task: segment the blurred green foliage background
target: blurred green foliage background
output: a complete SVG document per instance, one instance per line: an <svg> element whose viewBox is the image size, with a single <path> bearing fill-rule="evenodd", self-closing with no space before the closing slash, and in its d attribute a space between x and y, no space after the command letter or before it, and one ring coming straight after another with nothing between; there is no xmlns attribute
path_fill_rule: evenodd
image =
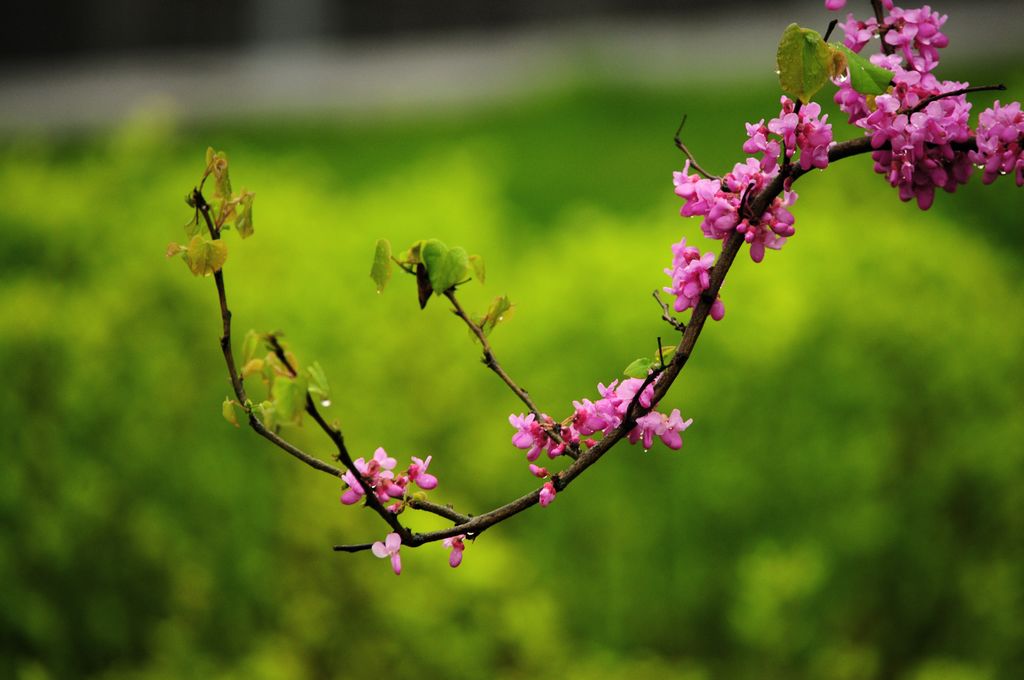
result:
<svg viewBox="0 0 1024 680"><path fill-rule="evenodd" d="M368 554L334 554L332 543L381 539L385 528L367 510L339 505L340 484L293 461L248 430L234 430L219 415L229 388L217 343L219 320L213 285L162 253L191 215L182 198L198 179L207 144L229 151L234 184L256 190L255 237L243 243L230 233L226 277L238 340L247 329L283 330L302 362L321 361L335 389L332 408L356 456L382 446L401 460L433 453L440 485L431 498L477 513L534 488L505 419L522 406L478 361L478 348L438 298L420 313L412 281L401 275L378 297L368 276L375 239L387 236L397 247L432 236L486 257L489 280L461 294L474 311L506 292L518 307L491 338L501 361L547 411L558 416L671 334L650 297L681 235L707 248L695 221L680 220L669 173L683 164L670 139L682 112L690 115L685 135L701 162L722 172L740 157L744 123L778 111L772 82L652 89L593 82L559 93L446 115L227 122L198 128L151 116L116 131L63 138L22 135L2 141L0 221L0 411L5 425L0 493L0 676L17 678L592 677L980 680L1017 677L1024 666L1024 255L1019 234L1024 197L1009 181L940 196L927 214L901 202L862 156L800 181L796 237L758 266L741 255L723 291L728 316L710 327L665 405L695 419L681 452L621 446L546 509L533 509L481 536L454 571L440 545L405 551L402 577ZM308 425L293 438L326 459L331 445ZM983 79L1021 86L1020 73L995 64ZM404 516L418 528L438 527L437 518ZM855 135L835 117L837 139Z"/></svg>

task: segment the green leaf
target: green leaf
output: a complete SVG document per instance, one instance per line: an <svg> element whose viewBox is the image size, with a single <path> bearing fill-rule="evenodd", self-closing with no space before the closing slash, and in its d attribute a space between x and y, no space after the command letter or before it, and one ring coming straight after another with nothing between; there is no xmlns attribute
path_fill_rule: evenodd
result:
<svg viewBox="0 0 1024 680"><path fill-rule="evenodd" d="M376 242L374 259L370 274L376 284L377 292L381 293L384 289L390 278L392 273L391 262L392 251L390 242L385 239L381 239Z"/></svg>
<svg viewBox="0 0 1024 680"><path fill-rule="evenodd" d="M656 353L654 357L654 362L656 366L660 360L664 362L664 365L667 365L675 354L677 350L677 346L670 346L668 347L663 347L661 351L661 357Z"/></svg>
<svg viewBox="0 0 1024 680"><path fill-rule="evenodd" d="M240 427L235 410L235 401L226 397L222 405L222 414L225 420L236 427Z"/></svg>
<svg viewBox="0 0 1024 680"><path fill-rule="evenodd" d="M486 274L484 262L482 257L478 255L472 255L468 257L469 263L472 268L474 276L481 284L485 283L485 274Z"/></svg>
<svg viewBox="0 0 1024 680"><path fill-rule="evenodd" d="M440 295L444 293L466 278L469 268L469 261L465 250L461 247L449 248L442 242L435 239L424 241L420 253L421 259L426 268L432 290L435 294Z"/></svg>
<svg viewBox="0 0 1024 680"><path fill-rule="evenodd" d="M245 334L242 345L242 364L245 365L255 358L261 347L263 335L251 329Z"/></svg>
<svg viewBox="0 0 1024 680"><path fill-rule="evenodd" d="M829 67L831 60L831 51L818 32L802 28L795 23L789 25L784 32L779 44L777 54L777 67L781 86L784 92L806 103L810 101L811 97L829 81Z"/></svg>
<svg viewBox="0 0 1024 680"><path fill-rule="evenodd" d="M623 372L627 376L631 378L638 378L642 379L647 377L651 369L657 368L661 367L658 361L644 357L636 360L629 364Z"/></svg>
<svg viewBox="0 0 1024 680"><path fill-rule="evenodd" d="M186 256L190 270L197 276L207 276L221 269L227 257L227 249L222 240L210 240L198 235L193 237L187 248Z"/></svg>
<svg viewBox="0 0 1024 680"><path fill-rule="evenodd" d="M263 424L266 428L273 428L275 424L274 419L275 411L273 403L269 401L264 401L259 404L253 406L252 411Z"/></svg>
<svg viewBox="0 0 1024 680"><path fill-rule="evenodd" d="M865 58L843 45L839 45L835 47L845 55L850 73L851 85L858 93L869 95L877 95L884 94L892 81L893 75L891 71L875 65Z"/></svg>
<svg viewBox="0 0 1024 680"><path fill-rule="evenodd" d="M441 286L447 279L447 263L449 248L442 242L434 238L425 242L421 249L421 257L427 271L432 290L437 294L443 293L447 288Z"/></svg>
<svg viewBox="0 0 1024 680"><path fill-rule="evenodd" d="M513 305L507 296L499 296L493 300L485 316L477 324L481 329L485 336L488 336L498 323L503 321L508 317Z"/></svg>
<svg viewBox="0 0 1024 680"><path fill-rule="evenodd" d="M200 219L198 211L196 211L193 219L184 225L184 230L187 236L192 237L202 232L202 224L200 223Z"/></svg>
<svg viewBox="0 0 1024 680"><path fill-rule="evenodd" d="M276 418L282 423L288 423L297 425L301 423L301 417L306 405L307 380L301 377L293 378L283 376L276 376L271 391L271 396L274 403L274 410Z"/></svg>
<svg viewBox="0 0 1024 680"><path fill-rule="evenodd" d="M329 406L330 402L330 387L326 376L319 362L314 362L313 365L307 368L307 372L309 376L308 392L315 399L321 402L324 407Z"/></svg>
<svg viewBox="0 0 1024 680"><path fill-rule="evenodd" d="M243 188L240 194L239 203L236 209L236 214L235 227L243 240L254 234L252 218L252 205L255 194L247 191Z"/></svg>

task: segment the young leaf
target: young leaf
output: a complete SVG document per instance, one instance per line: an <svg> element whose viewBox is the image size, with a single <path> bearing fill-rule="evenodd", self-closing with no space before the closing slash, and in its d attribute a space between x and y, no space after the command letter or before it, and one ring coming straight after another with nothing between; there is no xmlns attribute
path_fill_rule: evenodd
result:
<svg viewBox="0 0 1024 680"><path fill-rule="evenodd" d="M213 175L215 182L213 195L215 199L225 200L230 200L232 194L228 168L228 161L225 152L213 152L212 148L208 148L207 153L207 173Z"/></svg>
<svg viewBox="0 0 1024 680"><path fill-rule="evenodd" d="M374 259L370 275L376 284L377 292L381 293L390 279L392 273L391 262L392 253L390 242L385 239L381 239L376 242Z"/></svg>
<svg viewBox="0 0 1024 680"><path fill-rule="evenodd" d="M509 314L512 308L512 304L507 296L499 296L494 299L485 315L478 324L485 336L488 336L498 323L504 320Z"/></svg>
<svg viewBox="0 0 1024 680"><path fill-rule="evenodd" d="M422 247L427 242L423 240L419 240L412 245L407 252L405 262L406 264L413 265L419 264L422 262L421 255Z"/></svg>
<svg viewBox="0 0 1024 680"><path fill-rule="evenodd" d="M186 247L174 242L168 244L165 255L169 259L175 256L186 252L187 248Z"/></svg>
<svg viewBox="0 0 1024 680"><path fill-rule="evenodd" d="M271 394L274 404L275 417L282 423L300 424L306 402L307 382L303 377L293 378L283 376L276 376L271 390Z"/></svg>
<svg viewBox="0 0 1024 680"><path fill-rule="evenodd" d="M226 397L222 405L222 414L225 420L236 427L240 427L235 410L235 401Z"/></svg>
<svg viewBox="0 0 1024 680"><path fill-rule="evenodd" d="M454 247L448 251L445 259L443 271L444 280L440 280L441 287L435 286L435 290L446 291L467 278L469 270L469 260L466 251L460 247Z"/></svg>
<svg viewBox="0 0 1024 680"><path fill-rule="evenodd" d="M472 255L468 257L469 263L472 268L474 276L481 284L485 283L485 265L482 257L478 255Z"/></svg>
<svg viewBox="0 0 1024 680"><path fill-rule="evenodd" d="M207 276L221 269L227 257L226 245L220 240L210 240L198 235L193 237L188 246L186 254L189 267L195 276Z"/></svg>
<svg viewBox="0 0 1024 680"><path fill-rule="evenodd" d="M658 361L644 357L636 360L629 364L623 372L627 377L634 378L638 378L642 379L647 377L651 369L661 367Z"/></svg>
<svg viewBox="0 0 1024 680"><path fill-rule="evenodd" d="M447 259L449 248L442 242L434 238L423 243L420 254L423 263L426 268L433 291L437 294L443 293L447 289L440 286L446 279L443 273Z"/></svg>
<svg viewBox="0 0 1024 680"><path fill-rule="evenodd" d="M867 59L849 49L843 45L837 45L835 49L839 50L845 55L850 73L851 85L858 93L869 95L879 95L885 93L893 78L893 73L888 70L873 64Z"/></svg>
<svg viewBox="0 0 1024 680"><path fill-rule="evenodd" d="M263 336L251 328L245 335L243 340L241 358L243 366L255 358L260 349L261 342Z"/></svg>
<svg viewBox="0 0 1024 680"><path fill-rule="evenodd" d="M254 197L254 192L248 192L243 188L240 193L238 206L236 210L236 215L235 226L240 236L244 239L250 237L254 232L252 218L252 205Z"/></svg>
<svg viewBox="0 0 1024 680"><path fill-rule="evenodd" d="M314 362L314 364L306 369L309 376L308 392L315 399L319 401L325 406L330 405L330 387L325 374L319 362Z"/></svg>
<svg viewBox="0 0 1024 680"><path fill-rule="evenodd" d="M241 369L240 375L243 379L251 375L261 373L264 368L264 359L255 358L245 363Z"/></svg>
<svg viewBox="0 0 1024 680"><path fill-rule="evenodd" d="M777 54L777 67L781 86L784 92L805 103L809 102L812 96L828 82L829 77L830 49L817 31L802 28L795 23L789 25L784 32L779 44Z"/></svg>
<svg viewBox="0 0 1024 680"><path fill-rule="evenodd" d="M666 366L677 351L677 346L669 346L667 347L663 347L661 351L661 358L656 352L653 364L658 365L659 361L663 361Z"/></svg>

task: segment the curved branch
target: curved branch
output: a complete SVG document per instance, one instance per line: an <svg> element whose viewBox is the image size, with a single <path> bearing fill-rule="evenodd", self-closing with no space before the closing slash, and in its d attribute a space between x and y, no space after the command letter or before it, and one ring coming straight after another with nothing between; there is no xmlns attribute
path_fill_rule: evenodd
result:
<svg viewBox="0 0 1024 680"><path fill-rule="evenodd" d="M711 272L709 287L702 295L690 318L674 355L656 382L652 407L664 397L690 358L725 279L744 242L743 235L734 230L726 240ZM474 537L491 527L518 514L539 502L540 488L526 494L492 510L445 529L413 534L411 542L402 542L409 547L415 547L461 534ZM619 426L578 457L568 468L552 476L551 480L558 491L565 489L588 468L599 460L630 432L637 420L652 409L639 407L638 403L628 409L627 416ZM760 216L782 191L787 180L794 182L806 173L797 166L791 166L787 173L781 173L749 202L749 213ZM872 147L868 136L834 144L829 151L829 163L876 150ZM367 546L337 546L337 550L356 552L371 547ZM960 145L962 151L974 147L973 139Z"/></svg>

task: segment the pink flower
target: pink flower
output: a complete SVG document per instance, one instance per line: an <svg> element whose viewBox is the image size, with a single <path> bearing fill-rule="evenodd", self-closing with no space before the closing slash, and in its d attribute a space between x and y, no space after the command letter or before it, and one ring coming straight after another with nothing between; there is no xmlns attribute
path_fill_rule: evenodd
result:
<svg viewBox="0 0 1024 680"><path fill-rule="evenodd" d="M384 542L379 541L374 543L371 548L374 555L379 558L384 558L390 556L392 568L396 575L400 575L401 571L401 561L399 552L401 545L401 539L398 533L391 532L387 535Z"/></svg>
<svg viewBox="0 0 1024 680"><path fill-rule="evenodd" d="M379 447L375 452L373 458L368 462L363 458L356 459L353 463L361 478L366 480L374 491L378 499L383 503L393 498L401 498L404 494L403 485L396 483L392 470L396 464L396 460L388 456L385 450ZM342 475L342 479L348 487L340 498L342 503L348 505L354 504L366 494L359 478L349 469Z"/></svg>
<svg viewBox="0 0 1024 680"><path fill-rule="evenodd" d="M529 466L530 473L539 478L544 478L548 477L549 473L546 468L540 467L536 465L531 463Z"/></svg>
<svg viewBox="0 0 1024 680"><path fill-rule="evenodd" d="M846 4L846 0L825 0L825 6L827 10L833 11L837 11L842 9Z"/></svg>
<svg viewBox="0 0 1024 680"><path fill-rule="evenodd" d="M687 245L684 237L679 243L672 246L674 256L672 268L663 270L672 278L672 286L663 288L665 292L676 296L674 307L675 311L680 312L696 307L702 294L710 285L710 271L714 263L715 255L709 252L702 255L697 248ZM720 320L724 315L724 306L717 296L711 309L711 315L714 320ZM581 430L581 434L590 434Z"/></svg>
<svg viewBox="0 0 1024 680"><path fill-rule="evenodd" d="M461 534L456 536L444 539L442 542L445 547L450 549L449 563L452 568L458 567L461 563L465 546L464 544L465 534Z"/></svg>
<svg viewBox="0 0 1024 680"><path fill-rule="evenodd" d="M415 484L424 490L430 490L436 488L438 482L436 477L426 472L433 457L429 455L425 461L416 457L412 457L412 464L410 464L407 474L409 481Z"/></svg>
<svg viewBox="0 0 1024 680"><path fill-rule="evenodd" d="M509 415L509 423L518 430L512 437L513 445L521 449L527 449L527 460L532 462L536 460L542 450L549 445L551 441L541 425L532 413L528 415ZM543 413L541 417L546 423L550 423L552 419Z"/></svg>
<svg viewBox="0 0 1024 680"><path fill-rule="evenodd" d="M679 410L675 408L669 416L658 412L652 412L636 420L637 424L629 434L629 442L634 443L641 440L645 449L651 448L655 436L660 437L667 447L678 450L682 446L681 433L692 424L692 419L682 420Z"/></svg>
<svg viewBox="0 0 1024 680"><path fill-rule="evenodd" d="M976 140L978 150L970 153L970 161L982 167L983 171L983 183L990 184L1001 174L1013 174L1018 187L1024 185L1024 114L1018 101L1003 107L997 99L992 108L985 109L979 116Z"/></svg>
<svg viewBox="0 0 1024 680"><path fill-rule="evenodd" d="M553 501L556 495L556 491L554 485L550 482L546 482L541 488L539 496L539 502L542 507L545 507Z"/></svg>

